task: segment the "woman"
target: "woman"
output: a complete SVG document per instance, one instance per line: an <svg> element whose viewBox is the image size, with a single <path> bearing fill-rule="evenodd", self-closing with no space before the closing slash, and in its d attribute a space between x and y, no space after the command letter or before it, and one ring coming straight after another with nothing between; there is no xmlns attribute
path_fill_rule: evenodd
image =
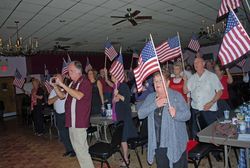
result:
<svg viewBox="0 0 250 168"><path fill-rule="evenodd" d="M39 136L43 135L44 129L43 116L42 109L43 111L44 97L44 91L41 86L40 81L37 79L33 79L32 81L32 85L33 87L31 93L31 109L33 116L34 123L35 129L35 134Z"/></svg>
<svg viewBox="0 0 250 168"><path fill-rule="evenodd" d="M230 73L228 67L226 70L226 74L228 75L225 75L225 72L219 64L216 64L214 68L214 70L216 74L220 80L223 87L223 92L220 98L217 102L218 108L218 117L222 117L224 114L224 110L229 110L231 109L229 105L230 104L228 87L229 84L232 84L233 80L232 75Z"/></svg>
<svg viewBox="0 0 250 168"><path fill-rule="evenodd" d="M182 71L182 66L180 62L175 62L173 67L174 77L171 78L170 81L169 87L172 89L177 91L182 94L183 97L186 101L187 103L187 96L188 95L184 94L183 90L184 82L188 81L187 80L186 76L185 78L184 76L186 75L181 75Z"/></svg>
<svg viewBox="0 0 250 168"><path fill-rule="evenodd" d="M92 85L92 93L91 110L91 115L96 114L100 114L102 106L104 109L104 101L103 88L101 83L98 79L97 81L97 72L92 69L87 72L88 78L90 81Z"/></svg>
<svg viewBox="0 0 250 168"><path fill-rule="evenodd" d="M186 147L188 139L187 131L185 122L189 119L191 115L188 107L182 95L176 91L168 88L169 81L167 75L166 77L166 72L162 71L164 78L162 80L160 73L156 72L153 77L153 81L155 92L150 94L146 99L138 111L138 115L140 119L148 117L148 154L147 160L151 165L155 154L157 168L165 168L169 167L180 168L187 168L187 162ZM168 94L166 94L163 83L164 81L166 84ZM167 99L171 100L169 106Z"/></svg>
<svg viewBox="0 0 250 168"><path fill-rule="evenodd" d="M135 137L137 136L137 132L132 120L132 115L130 103L130 90L127 84L125 83L119 83L117 79L112 75L111 76L111 81L108 80L107 75L107 70L104 71L106 72L105 77L106 81L109 85L114 87L112 105L112 112L114 115L112 116L113 120L120 121L124 121L124 126L123 131L122 142L121 144L125 161L128 165L130 162L128 152L128 147L127 140L130 138ZM122 162L121 167L126 167L126 164Z"/></svg>

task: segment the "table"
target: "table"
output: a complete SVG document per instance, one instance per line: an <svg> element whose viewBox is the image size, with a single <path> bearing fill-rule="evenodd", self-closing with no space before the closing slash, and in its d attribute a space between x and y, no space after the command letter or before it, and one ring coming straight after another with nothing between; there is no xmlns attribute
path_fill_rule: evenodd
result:
<svg viewBox="0 0 250 168"><path fill-rule="evenodd" d="M202 130L197 134L200 142L211 143L213 142L219 145L224 145L225 161L225 168L228 168L228 146L240 147L241 148L246 148L246 156L247 168L249 168L249 158L248 160L249 153L248 149L250 148L250 141L248 141L238 140L238 134L236 137L232 137L226 138L228 137L219 134L215 134L214 131L216 124L218 124L218 121L216 121L204 129Z"/></svg>
<svg viewBox="0 0 250 168"><path fill-rule="evenodd" d="M114 123L114 120L113 122L112 117L103 117L100 115L94 115L90 117L90 122L93 126L97 126L97 136L99 137L97 137L99 141L103 141L102 140L100 137L99 133L102 127L104 128L104 140L105 142L109 142L108 138L107 137L107 129L109 125ZM132 118L138 117L137 112L132 112Z"/></svg>

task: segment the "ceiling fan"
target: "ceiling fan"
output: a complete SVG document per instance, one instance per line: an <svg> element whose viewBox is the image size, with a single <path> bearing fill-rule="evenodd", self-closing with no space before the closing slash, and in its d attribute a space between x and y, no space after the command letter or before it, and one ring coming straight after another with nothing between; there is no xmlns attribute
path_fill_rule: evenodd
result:
<svg viewBox="0 0 250 168"><path fill-rule="evenodd" d="M131 13L131 8L129 8L127 9L128 13L123 16L111 16L111 18L119 18L123 19L119 21L111 25L113 25L113 26L123 22L128 21L134 26L136 26L138 23L137 24L136 20L143 20L148 19L148 20L152 19L152 16L136 16L140 13L142 12L138 10L135 10L135 11Z"/></svg>
<svg viewBox="0 0 250 168"><path fill-rule="evenodd" d="M60 42L56 42L53 48L54 51L61 50L62 50L66 51L70 49L70 46L62 45L58 43Z"/></svg>

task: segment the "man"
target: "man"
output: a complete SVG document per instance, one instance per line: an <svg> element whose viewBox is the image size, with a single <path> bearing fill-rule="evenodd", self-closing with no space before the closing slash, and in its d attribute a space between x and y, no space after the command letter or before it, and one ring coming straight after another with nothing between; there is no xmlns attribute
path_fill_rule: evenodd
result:
<svg viewBox="0 0 250 168"><path fill-rule="evenodd" d="M66 92L65 112L66 112L66 126L69 127L69 131L71 142L76 153L81 168L94 168L94 166L90 155L88 151L87 135L86 131L89 126L90 114L92 94L92 86L90 82L82 76L82 64L78 61L72 61L68 66L69 76L72 81L68 87L58 79L56 79L56 84L63 88ZM63 99L65 96L62 92L58 91L58 96Z"/></svg>
<svg viewBox="0 0 250 168"><path fill-rule="evenodd" d="M49 105L53 104L56 112L55 113L56 126L59 132L60 139L61 141L64 145L66 152L62 155L64 156L68 156L73 157L76 155L72 146L69 135L69 131L67 127L65 127L65 98L61 99L59 99L58 94L57 96L59 90L62 91L64 90L60 88L56 88L59 86L55 85L55 84L53 80L56 78L61 81L62 82L63 82L63 78L62 75L58 74L57 74L54 76L55 78L50 78L52 79L50 82L50 83L54 88L51 92L48 99L48 103Z"/></svg>
<svg viewBox="0 0 250 168"><path fill-rule="evenodd" d="M205 62L202 57L197 57L194 61L194 68L195 66L196 73L191 76L188 80L184 86L184 93L190 93L192 101L191 102L191 113L192 137L195 138L198 130L196 122L196 114L200 113L201 115L204 119L207 125L211 124L212 122L216 121L217 113L217 101L220 97L222 94L222 89L223 89L222 85L217 76L213 73L205 69Z"/></svg>

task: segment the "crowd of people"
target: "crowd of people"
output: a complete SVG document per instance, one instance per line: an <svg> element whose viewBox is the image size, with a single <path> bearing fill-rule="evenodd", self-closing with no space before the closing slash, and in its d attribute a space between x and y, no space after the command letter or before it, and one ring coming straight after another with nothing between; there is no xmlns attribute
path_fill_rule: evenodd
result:
<svg viewBox="0 0 250 168"><path fill-rule="evenodd" d="M187 167L187 158L186 147L188 139L197 139L197 135L198 129L196 119L198 113L204 120L207 126L222 116L224 110L228 110L232 107L228 90L228 85L232 84L233 79L229 69L224 69L218 64L208 61L206 62L199 53L195 58L193 67L189 65L184 66L182 62L174 62L171 72L167 66L162 66L162 73L157 72L145 80L143 84L143 91L138 94L131 72L126 71L124 83L120 83L112 74L108 74L107 68L102 69L98 72L93 69L88 70L85 76L81 63L77 61L72 61L68 66L68 79L60 74L56 74L51 78L50 83L53 89L49 95L47 103L54 106L55 111L56 125L59 132L60 140L64 144L65 150L64 156L77 157L81 168L89 168L94 167L91 157L88 152L87 129L90 125L90 119L91 115L98 115L107 104L112 104L112 109L113 113L112 118L115 121L124 121L124 126L121 146L126 163L122 162L120 166L124 167L130 163L129 152L127 143L128 139L137 136L137 129L133 123L131 109L131 103L135 103L139 119L147 118L148 122L148 163L152 164L155 157L156 163L158 168L172 167L176 168ZM39 80L33 78L32 82L33 86L31 93L31 110L33 114L36 135L41 136L44 132L42 106L45 101L45 95Z"/></svg>

